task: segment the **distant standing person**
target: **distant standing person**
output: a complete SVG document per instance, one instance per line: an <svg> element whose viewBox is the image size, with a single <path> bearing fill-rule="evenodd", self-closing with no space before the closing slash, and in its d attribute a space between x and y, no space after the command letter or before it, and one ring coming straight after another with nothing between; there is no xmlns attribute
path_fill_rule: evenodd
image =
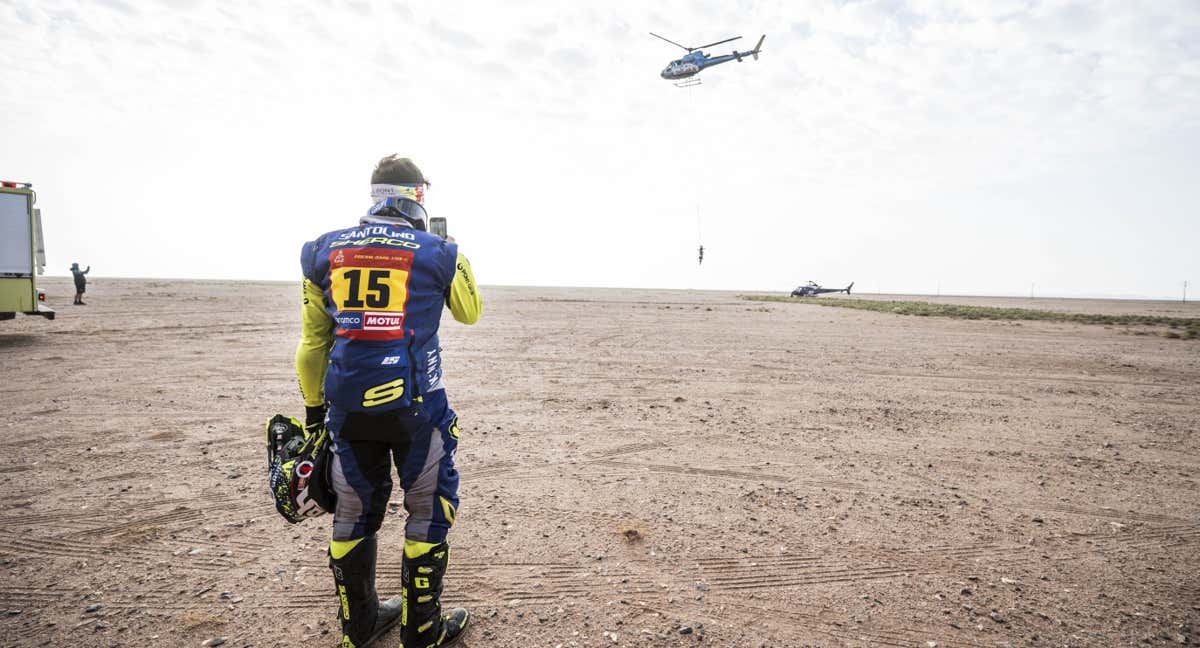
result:
<svg viewBox="0 0 1200 648"><path fill-rule="evenodd" d="M75 297L73 305L87 305L81 300L86 290L86 279L85 275L90 271L90 266L85 270L80 270L78 263L72 263L70 270L73 275L76 291Z"/></svg>

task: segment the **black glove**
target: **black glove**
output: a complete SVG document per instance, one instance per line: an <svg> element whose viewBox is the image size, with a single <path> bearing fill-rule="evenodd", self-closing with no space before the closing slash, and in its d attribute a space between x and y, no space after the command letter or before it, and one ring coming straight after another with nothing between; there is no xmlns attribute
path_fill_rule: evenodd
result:
<svg viewBox="0 0 1200 648"><path fill-rule="evenodd" d="M319 406L306 406L306 420L305 424L306 430L315 426L323 426L327 411L327 406L323 404Z"/></svg>

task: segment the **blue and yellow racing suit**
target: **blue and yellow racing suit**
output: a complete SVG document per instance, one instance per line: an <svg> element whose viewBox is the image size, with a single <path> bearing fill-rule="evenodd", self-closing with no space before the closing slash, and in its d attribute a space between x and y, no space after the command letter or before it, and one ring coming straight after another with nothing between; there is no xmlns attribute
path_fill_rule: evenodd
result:
<svg viewBox="0 0 1200 648"><path fill-rule="evenodd" d="M458 439L457 419L445 396L438 333L442 307L447 306L457 321L471 325L479 319L483 305L468 261L451 242L400 223L373 222L327 233L302 247L303 286L302 335L296 354L296 367L306 407L329 406L326 424L333 440L332 485L337 497L333 535L334 541L349 541L372 535L380 528L391 489L391 464L394 460L405 494L406 540L416 543L443 543L456 514L458 477L453 461Z"/></svg>

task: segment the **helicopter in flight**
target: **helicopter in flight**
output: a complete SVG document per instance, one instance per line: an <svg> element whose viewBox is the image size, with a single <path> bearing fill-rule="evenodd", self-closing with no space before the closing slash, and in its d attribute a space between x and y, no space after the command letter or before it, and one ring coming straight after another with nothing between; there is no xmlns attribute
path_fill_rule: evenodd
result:
<svg viewBox="0 0 1200 648"><path fill-rule="evenodd" d="M723 63L735 60L740 63L744 56L751 56L757 61L766 34L763 34L753 50L743 52L739 52L735 49L732 54L715 56L703 53L702 49L740 39L741 35L701 46L692 47L684 46L650 31L651 35L686 50L688 53L681 58L670 62L659 74L662 78L676 82L676 87L687 87L700 84L700 79L696 77L703 69Z"/></svg>
<svg viewBox="0 0 1200 648"><path fill-rule="evenodd" d="M854 283L852 282L844 288L825 288L810 280L807 284L799 286L791 292L791 297L814 297L821 294L830 293L839 293L843 292L849 296Z"/></svg>

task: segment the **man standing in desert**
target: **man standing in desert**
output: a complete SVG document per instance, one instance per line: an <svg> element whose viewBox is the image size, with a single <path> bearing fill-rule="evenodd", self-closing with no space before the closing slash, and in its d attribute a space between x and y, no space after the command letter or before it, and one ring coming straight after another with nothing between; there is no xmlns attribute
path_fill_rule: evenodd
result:
<svg viewBox="0 0 1200 648"><path fill-rule="evenodd" d="M453 462L460 431L443 386L438 331L442 307L448 307L457 321L473 325L481 315L482 303L468 262L453 243L428 232L428 218L423 205L427 181L412 160L392 156L381 159L371 177L373 206L355 227L331 231L304 245L301 256L303 275L302 337L295 358L309 425L327 425L334 445L330 479L337 498L329 554L337 592L343 647L362 648L382 636L399 620L402 645L407 648L448 646L462 636L470 617L461 607L442 614L439 596L449 556L447 533L456 518L458 475ZM393 461L400 480L407 516L402 564L402 595L380 603L375 587L376 539L391 491Z"/></svg>
<svg viewBox="0 0 1200 648"><path fill-rule="evenodd" d="M77 262L71 265L70 270L72 273L76 291L73 305L86 305L82 300L83 296L86 291L86 276L90 271L90 265L87 269L81 270Z"/></svg>

